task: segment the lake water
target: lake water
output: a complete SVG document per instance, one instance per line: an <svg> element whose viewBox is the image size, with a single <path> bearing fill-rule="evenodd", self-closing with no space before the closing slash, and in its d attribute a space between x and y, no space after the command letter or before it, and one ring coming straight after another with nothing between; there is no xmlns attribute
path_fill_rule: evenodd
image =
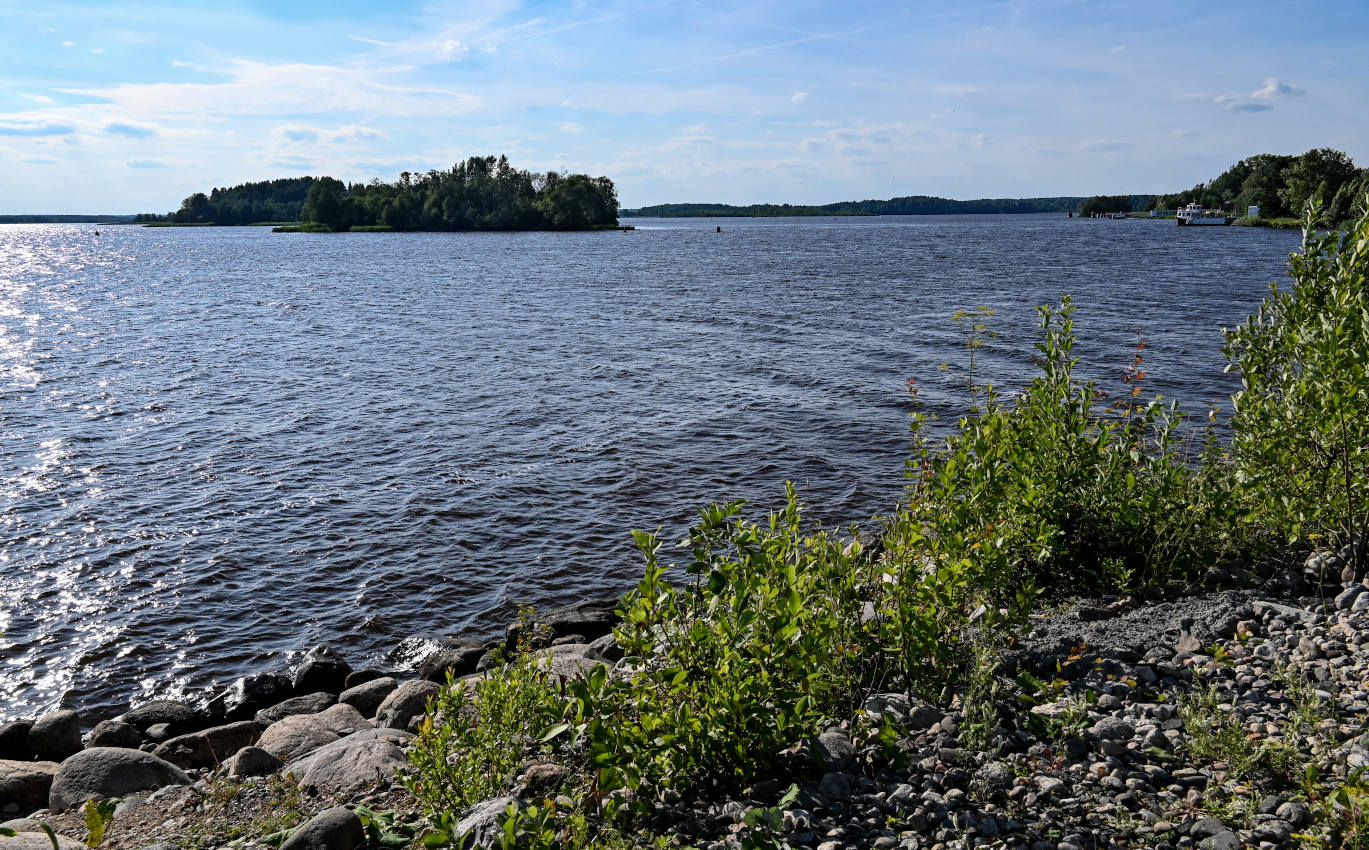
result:
<svg viewBox="0 0 1369 850"><path fill-rule="evenodd" d="M899 498L907 440L907 379L916 377L930 408L951 419L966 401L941 363L963 361L950 313L984 303L997 312L980 373L1011 390L1028 376L1035 305L1073 293L1084 369L1115 391L1143 328L1148 386L1201 413L1235 388L1223 369L1219 328L1241 322L1283 272L1297 233L1039 216L630 221L637 231L566 234L273 234L262 228L0 227L0 719L36 715L61 704L100 718L153 695L195 697L244 673L279 667L317 641L337 646L355 665L380 664L401 639L416 633L492 635L520 603L550 605L627 590L641 570L629 529L679 536L701 504L745 497L758 512L781 502L785 480L795 481L815 523L869 526Z"/></svg>

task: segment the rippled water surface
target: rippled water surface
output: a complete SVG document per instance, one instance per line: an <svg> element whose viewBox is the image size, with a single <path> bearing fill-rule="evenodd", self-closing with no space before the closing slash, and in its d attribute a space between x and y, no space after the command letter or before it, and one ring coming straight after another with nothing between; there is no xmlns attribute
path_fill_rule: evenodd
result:
<svg viewBox="0 0 1369 850"><path fill-rule="evenodd" d="M307 645L326 640L360 663L380 663L402 637L421 632L487 635L508 621L515 603L554 604L626 589L640 570L629 529L683 530L698 505L743 497L759 508L778 503L785 479L796 481L816 522L866 522L892 505L902 484L908 378L917 377L931 406L952 417L963 399L938 363L960 360L951 311L988 303L999 331L982 364L1000 386L1012 389L1027 375L1034 305L1073 292L1086 369L1114 387L1143 327L1151 387L1200 410L1230 393L1217 328L1237 324L1281 277L1297 234L1234 228L1177 228L1171 223L987 216L783 220L637 220L634 233L273 235L264 229L3 226L0 237L0 718L33 715L60 704L100 716L152 695L194 695L251 670L281 666Z"/></svg>

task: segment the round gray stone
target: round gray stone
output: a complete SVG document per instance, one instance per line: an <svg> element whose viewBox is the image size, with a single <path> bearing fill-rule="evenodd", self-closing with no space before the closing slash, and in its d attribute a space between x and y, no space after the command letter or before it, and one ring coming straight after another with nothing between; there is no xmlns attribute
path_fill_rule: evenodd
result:
<svg viewBox="0 0 1369 850"><path fill-rule="evenodd" d="M184 771L172 764L140 750L119 748L89 748L71 757L61 764L54 777L49 796L49 808L55 813L61 813L88 800L122 796L139 791L162 788L171 785L190 785L192 780Z"/></svg>

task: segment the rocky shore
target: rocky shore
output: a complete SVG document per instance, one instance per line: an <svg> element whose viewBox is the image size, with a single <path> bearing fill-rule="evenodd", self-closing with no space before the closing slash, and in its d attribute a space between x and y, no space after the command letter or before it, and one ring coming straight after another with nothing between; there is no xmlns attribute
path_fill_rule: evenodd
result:
<svg viewBox="0 0 1369 850"><path fill-rule="evenodd" d="M1369 586L1343 582L1335 554L1309 558L1304 570L1259 581L1250 574L1209 574L1209 586L1172 601L1089 600L1038 614L1024 637L1008 643L987 676L999 715L990 726L964 692L926 703L897 693L875 694L816 738L793 749L786 773L740 792L687 800L661 790L646 828L672 845L697 847L928 848L1014 847L1035 850L1089 850L1110 845L1216 849L1331 845L1356 823L1346 795L1369 758ZM86 800L111 800L103 846L115 848L212 848L422 846L422 813L402 782L406 747L446 676L493 675L491 650L516 644L524 626L514 625L501 641L416 640L400 654L423 658L413 671L356 670L328 647L316 647L290 675L268 671L242 679L201 706L153 701L87 729L70 710L0 726L0 805L15 836L0 838L4 850L52 847L43 825L53 828L60 848L87 846ZM597 662L612 666L622 657L612 638L613 602L579 604L538 616L548 645L538 651L554 671L572 678ZM462 822L480 843L492 842L495 820L512 796L477 805ZM531 801L554 793L554 776L529 763L512 792Z"/></svg>

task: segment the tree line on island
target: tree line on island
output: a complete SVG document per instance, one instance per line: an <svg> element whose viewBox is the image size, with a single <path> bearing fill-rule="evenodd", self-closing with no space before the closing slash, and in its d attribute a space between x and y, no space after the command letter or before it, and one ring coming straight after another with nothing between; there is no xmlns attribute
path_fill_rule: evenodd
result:
<svg viewBox="0 0 1369 850"><path fill-rule="evenodd" d="M302 229L337 232L355 229L411 231L581 230L616 226L618 204L615 186L609 178L556 172L536 173L513 168L505 156L471 157L447 170L433 170L420 174L402 172L397 182L346 183L331 177L301 177L251 183L194 194L182 201L180 209L163 219L178 224L242 224L302 222ZM139 220L160 220L156 215L142 214Z"/></svg>

